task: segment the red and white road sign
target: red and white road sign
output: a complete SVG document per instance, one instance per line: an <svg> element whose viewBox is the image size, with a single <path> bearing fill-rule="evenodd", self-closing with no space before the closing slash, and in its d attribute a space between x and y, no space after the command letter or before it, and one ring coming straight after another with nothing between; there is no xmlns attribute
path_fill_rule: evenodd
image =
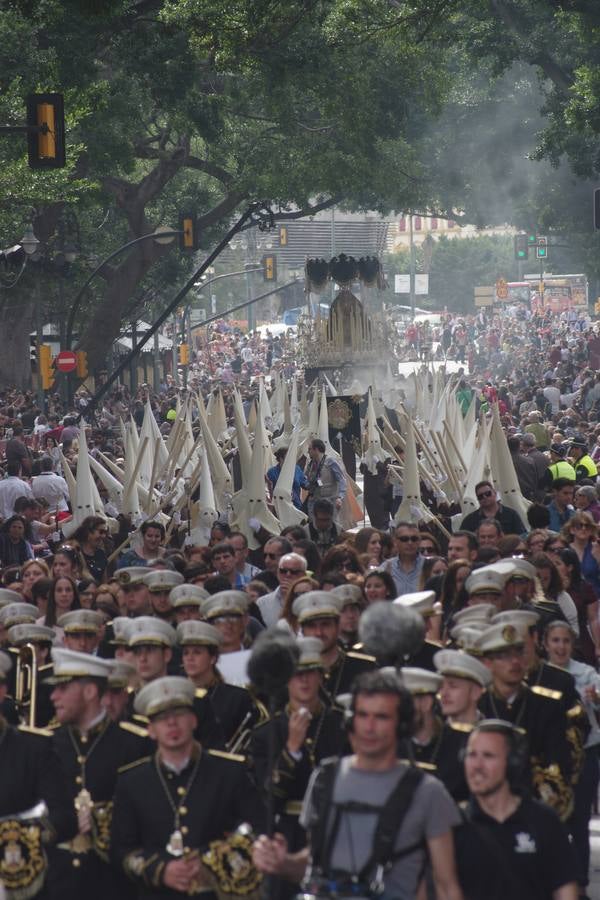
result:
<svg viewBox="0 0 600 900"><path fill-rule="evenodd" d="M61 351L56 357L54 362L57 370L64 373L68 373L74 371L77 367L77 356L75 352L71 351Z"/></svg>

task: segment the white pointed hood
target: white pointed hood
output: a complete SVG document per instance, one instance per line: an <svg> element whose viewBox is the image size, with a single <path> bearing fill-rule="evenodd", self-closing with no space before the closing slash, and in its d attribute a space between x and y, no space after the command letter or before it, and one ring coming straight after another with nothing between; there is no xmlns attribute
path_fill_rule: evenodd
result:
<svg viewBox="0 0 600 900"><path fill-rule="evenodd" d="M363 459L371 475L377 475L377 463L382 463L386 455L383 450L381 443L379 432L377 428L376 415L373 400L372 391L369 389L368 396L366 423L366 444L365 453Z"/></svg>
<svg viewBox="0 0 600 900"><path fill-rule="evenodd" d="M286 456L283 463L279 477L273 491L273 501L278 518L283 528L294 525L300 525L307 522L307 516L292 503L292 489L298 453L298 433L294 432L291 437Z"/></svg>

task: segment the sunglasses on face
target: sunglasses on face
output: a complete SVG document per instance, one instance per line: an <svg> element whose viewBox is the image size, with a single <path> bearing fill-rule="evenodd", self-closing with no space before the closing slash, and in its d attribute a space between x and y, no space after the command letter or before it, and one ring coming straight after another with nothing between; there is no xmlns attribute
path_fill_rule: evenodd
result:
<svg viewBox="0 0 600 900"><path fill-rule="evenodd" d="M493 491L489 490L486 491L481 493L476 496L479 501L493 496Z"/></svg>
<svg viewBox="0 0 600 900"><path fill-rule="evenodd" d="M397 540L404 543L408 542L415 543L419 543L421 538L413 536L409 536L403 535L405 536L399 536L398 535Z"/></svg>
<svg viewBox="0 0 600 900"><path fill-rule="evenodd" d="M297 569L293 569L285 567L280 567L278 570L280 573L289 575L298 574L302 574L304 570Z"/></svg>
<svg viewBox="0 0 600 900"><path fill-rule="evenodd" d="M588 523L578 523L573 525L573 528L577 530L590 529L594 526Z"/></svg>

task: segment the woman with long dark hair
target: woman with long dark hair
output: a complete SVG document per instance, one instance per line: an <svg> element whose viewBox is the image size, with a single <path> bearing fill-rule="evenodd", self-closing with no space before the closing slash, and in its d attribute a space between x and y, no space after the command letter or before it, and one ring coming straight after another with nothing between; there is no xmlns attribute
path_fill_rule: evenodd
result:
<svg viewBox="0 0 600 900"><path fill-rule="evenodd" d="M73 610L80 609L81 605L77 588L75 581L67 576L59 576L54 582L48 596L46 614L37 620L38 624L53 628L57 636L56 644L60 646L63 642L64 632L57 624L58 619L63 615Z"/></svg>

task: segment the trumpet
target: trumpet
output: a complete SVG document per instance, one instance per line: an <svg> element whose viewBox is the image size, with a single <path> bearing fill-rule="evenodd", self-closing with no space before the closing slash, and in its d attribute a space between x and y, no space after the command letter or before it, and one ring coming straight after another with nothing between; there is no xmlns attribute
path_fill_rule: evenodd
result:
<svg viewBox="0 0 600 900"><path fill-rule="evenodd" d="M37 688L38 667L35 646L29 642L20 647L17 660L16 675L15 700L22 723L34 728L36 723Z"/></svg>
<svg viewBox="0 0 600 900"><path fill-rule="evenodd" d="M252 732L256 726L262 724L270 718L267 708L257 698L253 697L253 701L254 709L248 711L240 723L238 727L226 746L228 752L245 755L249 745Z"/></svg>

